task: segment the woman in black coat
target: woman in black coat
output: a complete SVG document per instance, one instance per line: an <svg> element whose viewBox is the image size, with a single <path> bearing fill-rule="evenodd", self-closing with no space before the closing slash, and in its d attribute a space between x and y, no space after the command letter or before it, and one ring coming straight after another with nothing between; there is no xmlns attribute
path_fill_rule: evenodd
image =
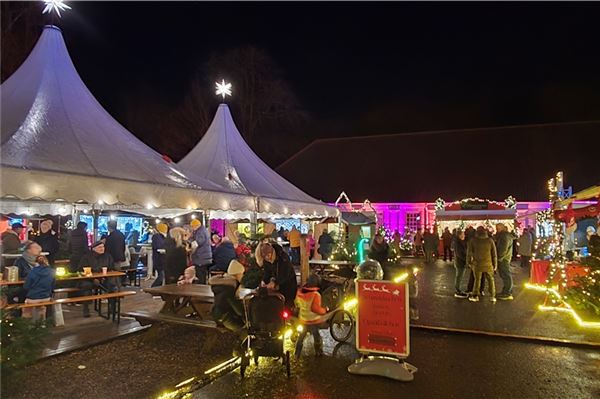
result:
<svg viewBox="0 0 600 399"><path fill-rule="evenodd" d="M176 228L169 230L169 237L165 239L164 243L166 252L165 259L165 284L176 284L180 276L183 275L188 264L186 248L184 242L185 231L181 228Z"/></svg>
<svg viewBox="0 0 600 399"><path fill-rule="evenodd" d="M260 253L264 260L263 266L264 270L262 282L270 288L279 291L285 298L287 308L288 307L292 309L297 290L297 285L296 274L288 255L284 252L283 248L277 244L271 244L265 243L260 245Z"/></svg>

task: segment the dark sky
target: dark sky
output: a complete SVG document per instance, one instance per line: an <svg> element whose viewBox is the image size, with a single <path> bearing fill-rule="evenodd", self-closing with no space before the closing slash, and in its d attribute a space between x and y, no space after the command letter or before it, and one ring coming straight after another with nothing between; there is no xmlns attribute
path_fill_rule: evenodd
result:
<svg viewBox="0 0 600 399"><path fill-rule="evenodd" d="M126 112L127 99L149 91L170 103L181 101L193 72L212 53L251 43L267 50L281 67L303 106L312 115L312 123L300 132L305 144L316 138L537 123L600 120L600 6L588 3L307 3L71 2L72 10L67 12L61 23L74 63L89 88L108 111L122 121ZM280 160L267 157L266 161L275 166ZM297 145L287 149L289 156L299 149Z"/></svg>

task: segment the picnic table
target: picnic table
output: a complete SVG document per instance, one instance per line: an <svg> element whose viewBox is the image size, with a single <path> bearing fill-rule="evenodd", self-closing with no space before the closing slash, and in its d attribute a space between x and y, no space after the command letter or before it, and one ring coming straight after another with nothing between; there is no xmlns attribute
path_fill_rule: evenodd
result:
<svg viewBox="0 0 600 399"><path fill-rule="evenodd" d="M311 269L317 269L314 271L318 274L325 274L326 271L332 272L340 269L340 267L352 269L356 266L356 263L351 261L346 261L324 260L309 260L309 264L311 267Z"/></svg>
<svg viewBox="0 0 600 399"><path fill-rule="evenodd" d="M144 289L144 291L154 296L160 296L164 302L163 307L159 313L188 317L192 317L202 319L201 312L197 305L204 304L212 304L214 301L214 295L210 286L202 284L185 284L183 285L171 284ZM192 312L188 312L191 308Z"/></svg>
<svg viewBox="0 0 600 399"><path fill-rule="evenodd" d="M67 281L75 281L89 279L99 279L111 277L120 277L125 275L125 272L113 271L109 271L105 274L101 272L97 273L93 273L90 275L83 275L63 277L56 276L56 282ZM10 282L5 280L0 281L0 286L6 286L23 285L25 282L25 280L21 280Z"/></svg>

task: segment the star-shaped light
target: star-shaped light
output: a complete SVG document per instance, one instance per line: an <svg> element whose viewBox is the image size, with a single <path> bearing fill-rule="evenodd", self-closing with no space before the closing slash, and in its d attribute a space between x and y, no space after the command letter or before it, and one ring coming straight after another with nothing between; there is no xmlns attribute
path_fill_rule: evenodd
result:
<svg viewBox="0 0 600 399"><path fill-rule="evenodd" d="M43 14L47 13L56 12L56 13L60 18L61 16L61 12L60 14L61 9L63 11L67 9L71 9L71 7L65 4L63 0L42 0L45 4L45 8L42 12Z"/></svg>
<svg viewBox="0 0 600 399"><path fill-rule="evenodd" d="M231 83L226 83L223 79L221 83L217 82L216 83L216 95L220 95L223 97L223 101L224 100L226 96L230 96L232 95L232 91L231 90L232 86Z"/></svg>

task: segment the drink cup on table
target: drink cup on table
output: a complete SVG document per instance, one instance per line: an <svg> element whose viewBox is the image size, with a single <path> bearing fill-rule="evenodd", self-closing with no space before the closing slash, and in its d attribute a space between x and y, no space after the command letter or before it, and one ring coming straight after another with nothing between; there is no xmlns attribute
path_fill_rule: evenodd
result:
<svg viewBox="0 0 600 399"><path fill-rule="evenodd" d="M106 267L102 267L102 274L106 275L108 271L108 268Z"/></svg>

